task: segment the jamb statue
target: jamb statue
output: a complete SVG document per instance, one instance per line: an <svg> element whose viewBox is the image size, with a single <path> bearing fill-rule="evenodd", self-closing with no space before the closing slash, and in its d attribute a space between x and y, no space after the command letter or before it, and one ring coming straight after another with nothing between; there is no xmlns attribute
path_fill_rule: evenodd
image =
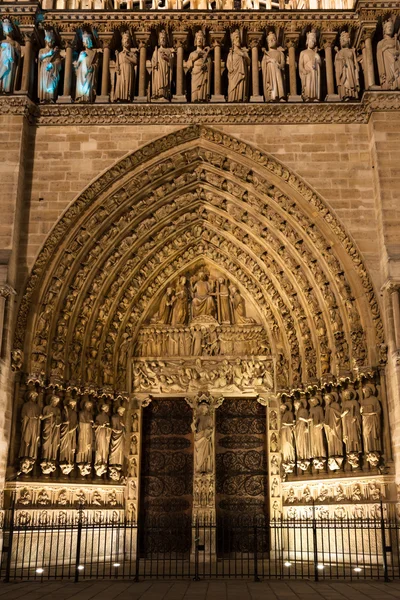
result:
<svg viewBox="0 0 400 600"><path fill-rule="evenodd" d="M341 48L337 53L335 57L335 70L339 96L341 100L348 100L352 98L358 98L360 88L359 83L359 69L358 62L354 48L350 48L350 36L348 32L342 31L340 38L340 44Z"/></svg>
<svg viewBox="0 0 400 600"><path fill-rule="evenodd" d="M27 399L22 408L21 415L22 424L21 441L19 456L21 460L21 466L23 462L26 468L22 469L25 474L31 471L38 456L38 452L40 436L41 416L41 409L38 403L39 394L35 391L30 391L27 396Z"/></svg>
<svg viewBox="0 0 400 600"><path fill-rule="evenodd" d="M283 48L278 46L276 35L273 31L269 31L267 38L268 50L263 48L264 57L263 57L261 67L262 65L263 84L265 101L285 101L285 86L284 82L285 58Z"/></svg>
<svg viewBox="0 0 400 600"><path fill-rule="evenodd" d="M250 59L248 55L248 49L244 47L241 47L239 30L234 30L231 35L231 41L232 45L227 58L226 63L228 74L228 102L245 102L248 98L248 86Z"/></svg>
<svg viewBox="0 0 400 600"><path fill-rule="evenodd" d="M116 51L116 63L115 70L116 76L114 97L113 100L122 102L131 101L133 97L135 86L135 67L137 64L137 48L131 48L131 37L128 31L125 31L122 35L122 51Z"/></svg>
<svg viewBox="0 0 400 600"><path fill-rule="evenodd" d="M13 30L13 26L9 19L4 19L2 23L2 28L5 39L1 40L0 45L0 93L12 93L14 89L15 78L19 59L21 55L21 49L19 44L13 38L12 34Z"/></svg>
<svg viewBox="0 0 400 600"><path fill-rule="evenodd" d="M398 39L398 34L394 32L394 22L392 18L383 22L383 31L384 37L377 45L377 59L380 81L382 89L387 90L400 90L400 43Z"/></svg>
<svg viewBox="0 0 400 600"><path fill-rule="evenodd" d="M106 472L109 454L111 433L109 414L109 407L107 403L103 402L100 408L100 412L96 417L95 422L93 426L95 430L95 461L94 468L97 476L101 476Z"/></svg>
<svg viewBox="0 0 400 600"><path fill-rule="evenodd" d="M38 85L38 96L40 102L53 102L56 100L58 87L60 79L61 63L61 58L59 49L55 44L55 33L51 30L46 30L45 35L45 47L39 50L38 59L39 72Z"/></svg>
<svg viewBox="0 0 400 600"><path fill-rule="evenodd" d="M78 416L76 410L77 402L75 398L70 398L67 405L64 408L64 419L61 426L60 449L60 467L64 475L67 474L73 470L76 451L77 441Z"/></svg>
<svg viewBox="0 0 400 600"><path fill-rule="evenodd" d="M302 96L304 101L317 101L320 99L321 77L321 59L318 53L316 32L313 30L307 33L306 43L307 48L300 53L299 66L299 72L302 84Z"/></svg>
<svg viewBox="0 0 400 600"><path fill-rule="evenodd" d="M61 412L59 407L60 399L57 395L53 395L50 400L50 403L43 408L41 419L43 421L42 440L42 459L41 466L44 474L48 474L56 469L55 462L57 458L60 443Z"/></svg>
<svg viewBox="0 0 400 600"><path fill-rule="evenodd" d="M167 36L165 31L160 31L158 38L158 47L156 47L153 53L151 61L152 77L152 82L151 99L158 100L162 99L166 101L170 100L171 96L171 89L172 73L174 53L174 48L167 48Z"/></svg>
<svg viewBox="0 0 400 600"><path fill-rule="evenodd" d="M74 65L76 73L76 94L75 98L76 102L93 102L95 98L96 94L97 76L99 64L99 55L98 50L93 47L94 45L92 35L85 31L82 36L82 40L84 48L80 53L77 61L74 62Z"/></svg>
<svg viewBox="0 0 400 600"><path fill-rule="evenodd" d="M360 402L361 406L360 410L362 421L362 430L364 451L367 461L373 466L377 466L380 460L380 454L382 450L381 435L381 406L379 401L375 394L375 386L367 382L362 388L363 396Z"/></svg>
<svg viewBox="0 0 400 600"><path fill-rule="evenodd" d="M203 32L200 29L195 36L195 41L196 49L190 53L186 66L191 72L191 102L206 102L210 95L209 84L209 75L210 59L209 57L210 47L205 46L205 40Z"/></svg>

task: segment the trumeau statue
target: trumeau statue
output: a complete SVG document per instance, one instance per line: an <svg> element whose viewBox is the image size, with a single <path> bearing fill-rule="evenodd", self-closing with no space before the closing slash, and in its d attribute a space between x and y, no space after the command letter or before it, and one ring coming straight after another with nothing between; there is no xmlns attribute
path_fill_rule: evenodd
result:
<svg viewBox="0 0 400 600"><path fill-rule="evenodd" d="M231 35L231 41L232 45L226 61L226 66L228 73L228 102L243 102L247 100L248 96L248 86L250 59L248 55L248 49L244 47L241 47L239 30L234 30Z"/></svg>
<svg viewBox="0 0 400 600"><path fill-rule="evenodd" d="M304 101L316 101L320 99L321 77L321 59L318 53L316 32L313 30L307 33L306 43L307 48L300 53L299 64L299 72L302 84L302 96Z"/></svg>
<svg viewBox="0 0 400 600"><path fill-rule="evenodd" d="M38 95L40 102L54 102L57 97L57 92L60 80L61 62L61 58L59 49L55 44L55 35L53 30L46 30L45 35L45 47L40 49L38 55L39 74L38 79Z"/></svg>
<svg viewBox="0 0 400 600"><path fill-rule="evenodd" d="M380 82L383 89L388 90L400 90L400 43L398 39L398 35L394 33L394 19L389 19L383 22L383 32L384 36L382 40L377 43L377 59Z"/></svg>
<svg viewBox="0 0 400 600"><path fill-rule="evenodd" d="M97 475L100 476L106 472L109 454L111 433L109 413L109 406L105 403L101 403L100 412L96 417L95 422L93 426L95 430L95 460L94 467Z"/></svg>
<svg viewBox="0 0 400 600"><path fill-rule="evenodd" d="M264 95L266 101L284 101L285 97L284 72L285 72L285 57L283 49L284 48L278 47L276 35L273 31L270 31L267 36L268 51L264 47L263 50L264 56L261 63L262 68Z"/></svg>
<svg viewBox="0 0 400 600"><path fill-rule="evenodd" d="M2 28L5 39L1 40L0 45L0 93L12 93L14 90L15 77L19 59L21 55L20 45L12 38L13 27L12 24L8 19L4 19L2 23Z"/></svg>
<svg viewBox="0 0 400 600"><path fill-rule="evenodd" d="M74 464L77 444L78 415L76 410L77 402L74 398L70 398L67 405L63 410L63 420L61 425L60 448L60 462L61 468L64 474L68 474L72 469Z"/></svg>
<svg viewBox="0 0 400 600"><path fill-rule="evenodd" d="M122 51L116 51L115 72L115 80L114 101L131 101L133 97L135 86L135 67L137 64L137 48L131 48L132 42L129 31L125 31L122 35Z"/></svg>
<svg viewBox="0 0 400 600"><path fill-rule="evenodd" d="M158 100L162 99L166 100L170 100L171 96L171 86L173 66L174 50L175 49L167 47L167 35L165 31L160 31L158 38L158 44L153 53L151 61L152 77L152 81L151 98Z"/></svg>
<svg viewBox="0 0 400 600"><path fill-rule="evenodd" d="M36 460L38 456L38 450L40 437L41 415L41 409L38 403L38 399L39 395L36 391L32 391L27 394L27 399L22 408L21 415L22 424L21 439L21 443L19 455L22 458L28 458Z"/></svg>
<svg viewBox="0 0 400 600"><path fill-rule="evenodd" d="M194 438L194 465L195 473L212 473L214 466L214 442L213 438L214 432L214 424L212 415L210 413L210 408L207 403L201 402L198 407L197 414L193 424Z"/></svg>
<svg viewBox="0 0 400 600"><path fill-rule="evenodd" d="M209 79L210 59L209 57L210 47L205 46L205 39L204 34L200 29L195 36L195 43L196 49L192 52L190 54L186 63L186 66L191 73L191 102L205 102L209 97L210 93L209 84L210 84Z"/></svg>
<svg viewBox="0 0 400 600"><path fill-rule="evenodd" d="M78 102L93 102L96 95L97 76L99 65L99 54L98 50L94 48L93 38L91 34L85 31L82 36L82 40L84 48L80 53L77 61L74 62L74 65L76 73L76 93L75 100Z"/></svg>
<svg viewBox="0 0 400 600"><path fill-rule="evenodd" d="M358 98L360 88L359 83L359 67L358 62L354 48L350 48L350 36L348 32L343 31L340 36L340 48L335 57L335 69L338 92L341 100L348 100L352 98Z"/></svg>

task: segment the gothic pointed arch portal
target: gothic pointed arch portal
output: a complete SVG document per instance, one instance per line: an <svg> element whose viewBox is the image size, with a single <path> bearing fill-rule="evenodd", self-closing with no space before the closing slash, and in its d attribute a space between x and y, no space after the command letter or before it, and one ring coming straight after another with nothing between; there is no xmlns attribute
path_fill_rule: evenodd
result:
<svg viewBox="0 0 400 600"><path fill-rule="evenodd" d="M355 245L324 201L301 179L274 158L245 143L211 128L194 125L160 138L121 160L97 179L71 205L51 233L34 266L21 303L15 337L14 356L20 360L27 384L65 394L64 404L72 394L82 411L88 399L118 405L136 395L142 404L149 395L245 395L269 406L268 448L272 490L271 509L278 511L280 462L288 475L293 472L295 457L280 450L279 421L276 399L281 396L288 425L293 425L293 401L300 407L320 405L323 394L340 394L340 386L346 387L351 401L368 379L376 396L380 367L385 361L384 333L374 289ZM307 470L313 457L316 470L326 468L328 455L318 456L310 444L307 457L296 455L298 469ZM365 447L366 459L374 469L381 460L381 450ZM361 448L347 454L352 468L358 468ZM341 468L342 462L334 456L329 468L334 471ZM140 440L133 428L133 448L137 450ZM83 465L82 475L90 473L90 465ZM135 465L132 472L138 474L135 453L131 453ZM109 474L119 481L120 469ZM33 468L30 458L25 469Z"/></svg>

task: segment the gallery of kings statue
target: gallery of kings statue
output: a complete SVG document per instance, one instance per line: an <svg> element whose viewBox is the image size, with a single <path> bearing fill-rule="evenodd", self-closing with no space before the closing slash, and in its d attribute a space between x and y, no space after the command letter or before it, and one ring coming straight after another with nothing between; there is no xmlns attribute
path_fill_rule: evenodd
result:
<svg viewBox="0 0 400 600"><path fill-rule="evenodd" d="M146 526L157 518L218 523L218 519L258 515L266 520L322 518L337 520L400 515L400 41L400 8L395 0L213 0L0 0L0 410L0 517L12 505L17 525L50 525L74 519L78 507L88 522L140 523L144 529L135 551L146 553Z"/></svg>

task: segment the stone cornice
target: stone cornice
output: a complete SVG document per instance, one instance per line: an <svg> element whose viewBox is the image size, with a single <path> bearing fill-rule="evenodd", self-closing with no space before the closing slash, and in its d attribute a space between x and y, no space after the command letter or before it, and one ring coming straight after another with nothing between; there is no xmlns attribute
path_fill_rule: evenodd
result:
<svg viewBox="0 0 400 600"><path fill-rule="evenodd" d="M0 96L0 115L18 115L26 117L29 121L38 125L129 125L160 124L180 125L203 124L207 125L232 124L274 124L367 123L373 112L400 111L400 92L378 92L365 92L360 102L350 103L328 103L308 104L304 103L288 104L259 103L233 104L224 103L218 104L117 104L50 104L37 106L25 96Z"/></svg>

